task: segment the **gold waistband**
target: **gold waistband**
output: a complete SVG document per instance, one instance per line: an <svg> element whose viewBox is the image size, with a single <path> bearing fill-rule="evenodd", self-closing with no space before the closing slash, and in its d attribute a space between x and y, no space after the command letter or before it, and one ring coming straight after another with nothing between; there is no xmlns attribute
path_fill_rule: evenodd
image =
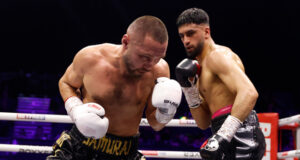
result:
<svg viewBox="0 0 300 160"><path fill-rule="evenodd" d="M113 138L108 137L104 137L100 139L97 139L89 138L81 143L88 147L98 152L106 153L106 154L119 156L120 155L128 155L132 146L133 140L111 139Z"/></svg>

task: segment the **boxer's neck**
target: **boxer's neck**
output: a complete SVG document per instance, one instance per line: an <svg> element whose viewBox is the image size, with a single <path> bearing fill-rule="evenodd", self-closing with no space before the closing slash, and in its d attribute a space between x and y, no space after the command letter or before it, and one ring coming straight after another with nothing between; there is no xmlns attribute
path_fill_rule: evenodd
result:
<svg viewBox="0 0 300 160"><path fill-rule="evenodd" d="M215 44L212 38L209 38L208 40L204 42L203 50L202 51L196 58L196 59L201 66L203 60L206 56L206 55L215 49Z"/></svg>
<svg viewBox="0 0 300 160"><path fill-rule="evenodd" d="M122 45L120 45L117 50L117 55L116 53L117 57L116 59L118 62L120 67L119 68L120 73L121 75L125 75L128 74L128 68L127 70L126 65L124 61L123 57L125 50L124 46Z"/></svg>

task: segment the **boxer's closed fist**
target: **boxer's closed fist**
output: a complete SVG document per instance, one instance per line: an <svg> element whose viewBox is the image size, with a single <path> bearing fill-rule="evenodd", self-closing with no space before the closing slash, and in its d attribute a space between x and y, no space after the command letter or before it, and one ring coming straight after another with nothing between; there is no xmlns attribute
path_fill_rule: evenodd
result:
<svg viewBox="0 0 300 160"><path fill-rule="evenodd" d="M168 123L174 116L179 105L181 101L182 91L180 85L177 81L170 79L166 77L161 77L157 79L157 83L154 88L153 90L152 97L152 105L157 108L155 118L156 116L156 120L160 123Z"/></svg>
<svg viewBox="0 0 300 160"><path fill-rule="evenodd" d="M187 59L187 58L183 60L176 66L175 74L176 72L176 77L181 86L185 96L187 102L189 107L191 108L195 108L199 107L202 102L203 101L201 97L198 89L196 84L200 71L200 67L197 61L195 60Z"/></svg>
<svg viewBox="0 0 300 160"><path fill-rule="evenodd" d="M78 129L84 136L98 139L104 137L107 131L109 123L108 118L104 117L105 113L104 108L98 104L94 103L87 103L73 109L73 113L74 121Z"/></svg>
<svg viewBox="0 0 300 160"><path fill-rule="evenodd" d="M105 112L104 108L100 105L96 103L92 103L80 104L80 102L82 103L80 99L76 97L71 97L66 101L65 105L68 112L68 113L78 129L84 136L98 139L104 137L108 129L109 122L107 118L105 116L104 118Z"/></svg>

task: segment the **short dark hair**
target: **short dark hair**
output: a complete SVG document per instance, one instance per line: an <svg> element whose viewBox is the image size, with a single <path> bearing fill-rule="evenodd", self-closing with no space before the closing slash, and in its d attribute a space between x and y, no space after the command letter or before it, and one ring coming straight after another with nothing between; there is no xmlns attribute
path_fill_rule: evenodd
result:
<svg viewBox="0 0 300 160"><path fill-rule="evenodd" d="M156 41L162 44L168 41L168 33L165 25L159 18L152 16L147 15L138 18L132 22L129 26L127 30L127 34L129 32L135 33L138 36L142 38L143 38L147 35L148 35Z"/></svg>
<svg viewBox="0 0 300 160"><path fill-rule="evenodd" d="M202 9L196 8L191 8L182 12L177 19L177 20L176 24L178 28L179 27L186 24L192 24L190 23L201 24L205 24L209 25L209 17L207 13Z"/></svg>

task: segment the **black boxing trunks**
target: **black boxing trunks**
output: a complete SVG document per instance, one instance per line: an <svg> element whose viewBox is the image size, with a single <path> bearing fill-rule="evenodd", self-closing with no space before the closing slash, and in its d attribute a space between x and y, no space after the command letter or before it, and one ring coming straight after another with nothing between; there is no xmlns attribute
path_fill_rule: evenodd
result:
<svg viewBox="0 0 300 160"><path fill-rule="evenodd" d="M261 160L264 154L266 145L264 136L260 128L259 127L259 123L258 118L255 111L253 109L246 119L243 123L241 127L239 128L231 141L229 146L225 152L225 156L222 160ZM217 132L220 128L231 111L232 105L230 105L222 108L213 114L212 119L212 125L211 129L213 134Z"/></svg>
<svg viewBox="0 0 300 160"><path fill-rule="evenodd" d="M53 151L52 155L48 156L46 160L141 160L145 159L143 155L138 151L138 143L139 135L134 136L130 137L121 137L109 134L106 134L106 136L100 139L87 138L81 134L78 130L75 125L74 125L70 131L64 131L61 135L59 139L57 140L53 146Z"/></svg>

